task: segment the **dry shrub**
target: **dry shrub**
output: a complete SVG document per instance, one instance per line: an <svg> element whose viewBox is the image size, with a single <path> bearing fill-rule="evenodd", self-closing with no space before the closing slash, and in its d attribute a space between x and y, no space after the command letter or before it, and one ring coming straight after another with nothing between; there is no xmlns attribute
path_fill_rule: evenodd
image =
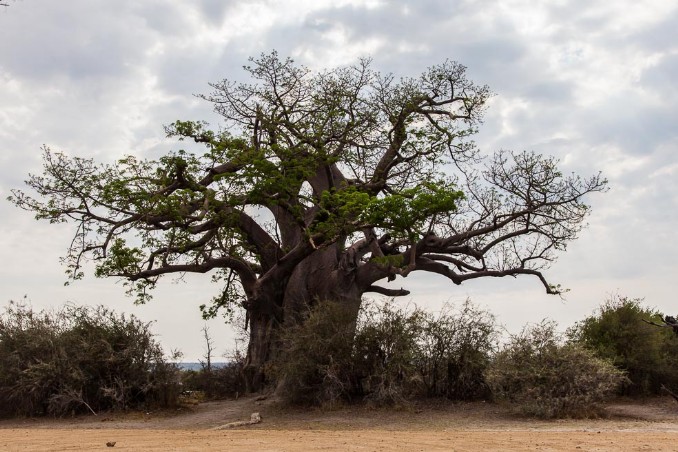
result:
<svg viewBox="0 0 678 452"><path fill-rule="evenodd" d="M280 352L273 363L271 371L278 381L278 392L285 401L292 404L313 405L333 405L350 398L352 392L352 347L355 328L355 316L341 304L327 301L318 303L311 311L306 320L287 327L282 331L280 341Z"/></svg>
<svg viewBox="0 0 678 452"><path fill-rule="evenodd" d="M224 366L204 366L199 370L185 370L181 372L182 389L185 391L197 391L203 394L205 398L215 400L231 398L235 398L244 393L246 389L243 370L245 362L245 355L237 349L232 355L228 357L229 361Z"/></svg>
<svg viewBox="0 0 678 452"><path fill-rule="evenodd" d="M69 413L134 408L151 405L170 406L177 402L179 387L176 366L165 361L161 347L153 338L149 325L132 316L118 315L104 307L91 308L68 305L57 311L36 312L24 304L11 302L0 317L0 415L33 415L48 414L58 416Z"/></svg>
<svg viewBox="0 0 678 452"><path fill-rule="evenodd" d="M422 380L418 374L417 363L418 343L426 323L427 315L421 309L415 309L411 312L388 304L367 303L363 309L355 338L352 358L354 379L359 385L353 392L378 405L389 404L402 404L422 393Z"/></svg>
<svg viewBox="0 0 678 452"><path fill-rule="evenodd" d="M619 387L626 379L624 373L616 368L609 362L596 357L592 352L576 344L564 344L560 335L556 333L555 323L545 321L539 324L526 328L518 335L512 336L507 344L496 356L486 372L486 378L496 398L510 402L525 414L546 418L571 417L589 417L599 414L598 404L603 401Z"/></svg>
<svg viewBox="0 0 678 452"><path fill-rule="evenodd" d="M447 304L437 317L430 314L424 314L423 328L418 338L416 358L417 367L428 397L444 397L456 401L485 399L490 397L490 392L484 378L484 372L496 347L498 336L496 321L493 315L467 300L458 308Z"/></svg>
<svg viewBox="0 0 678 452"><path fill-rule="evenodd" d="M274 374L279 380L279 394L289 402L297 404L332 405L342 402L364 400L377 405L392 404L404 404L415 398L428 397L446 397L457 400L466 400L488 396L488 391L483 375L496 340L496 327L492 316L467 302L457 311L448 306L438 317L417 308L409 309L396 306L392 303L365 302L356 323L355 313L336 303L325 302L317 304L304 322L286 328L281 335L280 354L274 365Z"/></svg>

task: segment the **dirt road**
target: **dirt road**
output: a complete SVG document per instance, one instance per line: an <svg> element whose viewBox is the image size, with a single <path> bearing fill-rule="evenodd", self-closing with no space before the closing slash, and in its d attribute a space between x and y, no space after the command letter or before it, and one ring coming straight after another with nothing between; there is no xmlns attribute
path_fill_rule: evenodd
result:
<svg viewBox="0 0 678 452"><path fill-rule="evenodd" d="M375 430L345 431L233 430L229 431L121 429L79 430L65 429L34 429L18 430L1 430L0 451L85 451L108 450L143 451L204 451L208 450L275 451L385 451L394 450L417 451L643 451L678 451L678 433L623 432L535 431L401 431ZM116 441L114 448L107 448L106 442Z"/></svg>
<svg viewBox="0 0 678 452"><path fill-rule="evenodd" d="M329 411L282 410L272 403L250 399L236 401L212 402L175 413L143 413L81 417L70 419L27 419L0 422L0 451L93 451L97 450L156 451L194 451L217 450L270 451L383 451L391 450L434 451L678 451L678 407L673 400L659 399L649 403L621 402L610 405L606 419L541 421L518 416L503 408L488 404L466 404L414 407L404 410L353 408ZM261 412L263 423L235 429L217 430L212 429L230 421L247 419L252 411ZM114 442L112 447L105 445Z"/></svg>

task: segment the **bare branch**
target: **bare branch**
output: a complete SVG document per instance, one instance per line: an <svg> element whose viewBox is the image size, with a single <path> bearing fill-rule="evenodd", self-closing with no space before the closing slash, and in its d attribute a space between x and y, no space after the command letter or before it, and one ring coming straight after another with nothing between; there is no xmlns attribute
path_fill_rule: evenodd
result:
<svg viewBox="0 0 678 452"><path fill-rule="evenodd" d="M390 289L379 286L371 285L364 292L373 292L381 294L387 296L392 297L405 296L410 294L410 291L402 289Z"/></svg>

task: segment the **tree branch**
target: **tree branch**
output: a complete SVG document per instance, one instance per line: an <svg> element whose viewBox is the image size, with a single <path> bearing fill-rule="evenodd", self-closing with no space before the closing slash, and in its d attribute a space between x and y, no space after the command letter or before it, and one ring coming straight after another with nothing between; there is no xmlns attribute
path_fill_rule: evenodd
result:
<svg viewBox="0 0 678 452"><path fill-rule="evenodd" d="M198 273L205 273L217 268L229 268L235 271L240 278L242 284L246 291L250 291L257 278L256 274L252 271L248 264L241 260L231 257L221 257L219 258L211 258L202 263L190 264L186 264L166 265L148 270L144 270L134 274L114 274L110 276L124 277L132 281L136 281L142 279L147 279L164 274L185 272Z"/></svg>
<svg viewBox="0 0 678 452"><path fill-rule="evenodd" d="M381 294L387 296L392 297L405 296L410 294L410 291L402 289L393 289L385 288L380 286L370 285L364 292L372 292Z"/></svg>

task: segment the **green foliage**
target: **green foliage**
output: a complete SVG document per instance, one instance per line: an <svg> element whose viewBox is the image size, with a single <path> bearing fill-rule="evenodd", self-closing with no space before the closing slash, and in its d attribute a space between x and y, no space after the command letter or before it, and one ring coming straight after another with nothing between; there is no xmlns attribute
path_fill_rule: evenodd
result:
<svg viewBox="0 0 678 452"><path fill-rule="evenodd" d="M404 189L399 192L379 197L372 196L351 186L327 191L323 191L317 204L321 208L311 231L332 237L342 234L349 234L367 226L378 227L388 232L394 237L414 239L425 234L427 225L434 223L436 215L453 212L457 209L456 202L463 198L463 193L450 184L443 182L427 182L412 188Z"/></svg>
<svg viewBox="0 0 678 452"><path fill-rule="evenodd" d="M378 264L384 267L402 267L406 263L404 255L400 254L395 255L375 256L370 258L370 261Z"/></svg>
<svg viewBox="0 0 678 452"><path fill-rule="evenodd" d="M554 322L543 322L526 328L519 334L511 337L509 341L495 357L486 372L486 378L496 399L509 402L525 414L546 418L570 417L586 417L598 414L598 404L603 401L617 389L626 379L625 374L610 363L595 356L594 353L575 343L565 344L561 336L557 334Z"/></svg>
<svg viewBox="0 0 678 452"><path fill-rule="evenodd" d="M132 273L140 270L140 265L143 259L143 254L140 249L127 247L125 241L118 237L109 248L106 258L99 263L95 271L95 275L99 277L120 271Z"/></svg>
<svg viewBox="0 0 678 452"><path fill-rule="evenodd" d="M131 316L118 315L103 307L94 308L67 306L56 312L34 312L30 307L11 302L0 317L0 415L34 415L47 414L57 416L79 412L137 408L153 405L170 406L176 403L179 388L176 366L165 361L161 347L153 338L148 325Z"/></svg>
<svg viewBox="0 0 678 452"><path fill-rule="evenodd" d="M661 313L643 306L641 299L632 299L616 295L603 303L596 313L577 323L568 333L572 341L576 342L594 351L596 355L611 361L616 366L628 373L629 381L621 388L624 395L647 395L660 393L662 384L671 387L678 387L678 339L671 329L660 328L650 325L646 321L661 322Z"/></svg>
<svg viewBox="0 0 678 452"><path fill-rule="evenodd" d="M368 194L360 191L353 187L347 187L339 190L323 191L318 204L320 211L312 228L312 232L320 233L331 237L340 234L349 234L355 231L361 224L361 217L366 212L374 199Z"/></svg>
<svg viewBox="0 0 678 452"><path fill-rule="evenodd" d="M364 211L362 217L366 223L385 229L396 237L402 237L410 239L423 235L426 231L427 223L435 223L435 216L439 214L453 212L457 209L456 203L465 196L462 192L454 189L453 185L443 182L425 182L415 187L402 190L398 193L374 199Z"/></svg>
<svg viewBox="0 0 678 452"><path fill-rule="evenodd" d="M318 304L310 313L307 321L284 329L281 346L283 352L274 365L275 373L281 383L280 393L291 403L321 405L360 400L378 404L403 404L415 398L428 397L446 397L453 400L468 400L487 397L488 393L483 374L495 345L497 332L493 316L466 302L458 311L448 306L438 317L417 308L410 310L390 304L364 303L356 325L354 312L333 301Z"/></svg>

